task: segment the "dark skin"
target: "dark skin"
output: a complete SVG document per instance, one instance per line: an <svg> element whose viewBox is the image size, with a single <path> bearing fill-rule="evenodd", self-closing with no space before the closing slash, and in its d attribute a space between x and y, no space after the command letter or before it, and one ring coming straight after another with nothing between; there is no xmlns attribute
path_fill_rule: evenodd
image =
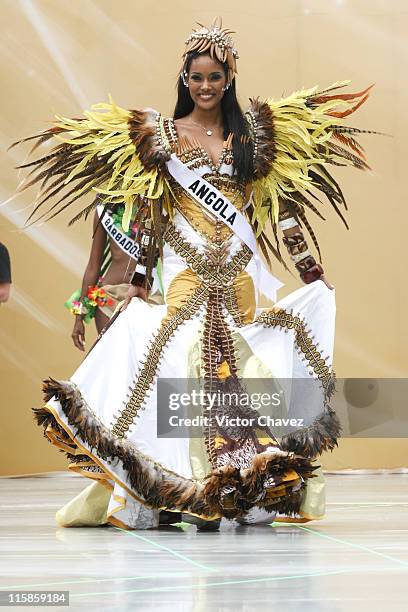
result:
<svg viewBox="0 0 408 612"><path fill-rule="evenodd" d="M88 263L84 273L81 291L81 298L86 295L89 286L96 285L103 260L103 254L107 239L107 235L101 224L98 224L99 217L96 211L93 221L93 237L90 255ZM133 274L135 266L135 261L127 256L113 241L109 239L110 249L112 260L111 264L104 277L104 284L109 284L114 285L124 283L129 283ZM80 315L76 315L72 336L74 344L80 351L85 351L85 325ZM98 335L110 320L98 307L95 312L95 322Z"/></svg>
<svg viewBox="0 0 408 612"><path fill-rule="evenodd" d="M192 61L187 80L190 95L194 103L194 108L190 114L175 121L177 132L179 138L185 136L190 139L194 138L199 141L215 165L217 164L224 146L222 113L221 108L221 103L224 93L223 89L226 85L226 77L222 65L208 55L201 55ZM210 137L204 132L208 129L212 129L213 133Z"/></svg>
<svg viewBox="0 0 408 612"><path fill-rule="evenodd" d="M11 287L10 283L0 283L0 303L5 302L9 299L10 293L10 287Z"/></svg>
<svg viewBox="0 0 408 612"><path fill-rule="evenodd" d="M214 164L217 165L224 146L223 127L221 101L224 94L224 89L227 84L225 72L221 63L206 54L203 54L192 60L189 72L186 80L189 88L190 95L194 103L194 107L191 113L174 121L177 132L178 138L186 137L190 140L194 139L198 140ZM140 297L146 300L146 291L139 287L131 286L123 306L122 311L126 308L133 297ZM285 236L290 236L300 231L299 225L283 231ZM320 278L330 290L335 288L322 274ZM206 129L211 129L214 133L210 136L206 135ZM279 209L284 210L283 202Z"/></svg>

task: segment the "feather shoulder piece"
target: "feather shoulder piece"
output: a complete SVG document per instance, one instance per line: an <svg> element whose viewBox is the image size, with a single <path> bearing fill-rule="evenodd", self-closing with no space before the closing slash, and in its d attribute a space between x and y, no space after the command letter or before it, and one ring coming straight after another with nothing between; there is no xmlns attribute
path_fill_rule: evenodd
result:
<svg viewBox="0 0 408 612"><path fill-rule="evenodd" d="M57 115L53 126L35 135L16 142L12 146L28 141L35 141L30 154L49 140L55 145L48 153L36 160L17 167L31 170L17 190L22 191L34 185L38 187L34 208L27 221L35 222L41 219L51 219L67 208L76 212L70 223L90 213L100 201L111 206L126 205L122 223L124 230L128 229L131 217L138 213L138 207L149 207L149 216L158 219L157 210L159 203L168 213L171 206L169 189L163 168L171 152L163 143L160 133L161 115L152 109L141 111L120 109L109 96L109 103L97 103L80 118L68 119ZM77 200L90 193L94 197L92 202L78 211Z"/></svg>
<svg viewBox="0 0 408 612"><path fill-rule="evenodd" d="M379 133L344 125L344 118L353 113L367 100L371 87L357 93L337 93L339 89L348 85L350 80L335 83L321 92L317 87L307 90L297 91L290 96L276 101L271 99L261 102L257 99L251 100L251 106L246 115L254 145L254 159L255 179L253 185L252 221L261 240L267 223L271 222L278 248L277 229L279 203L283 201L301 225L306 227L320 255L319 247L314 233L307 218L306 212L312 212L324 219L319 209L320 196L326 197L348 228L347 223L341 210L347 207L341 188L329 170L333 166L352 166L362 170L369 169L363 149L355 137L362 133Z"/></svg>

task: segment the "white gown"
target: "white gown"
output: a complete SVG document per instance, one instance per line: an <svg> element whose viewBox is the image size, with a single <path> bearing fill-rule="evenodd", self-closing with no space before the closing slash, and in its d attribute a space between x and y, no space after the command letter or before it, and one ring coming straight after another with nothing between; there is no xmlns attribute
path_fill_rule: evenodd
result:
<svg viewBox="0 0 408 612"><path fill-rule="evenodd" d="M344 80L321 90L317 87L298 91L280 100L252 98L242 128L246 137L237 144L238 135L229 134L217 164L213 163L200 143L178 138L176 123L153 109L125 110L112 101L94 105L79 118L58 117L52 127L22 141L36 141L32 151L49 140L56 144L49 153L23 167L32 168L20 190L36 184L39 188L31 218L51 218L68 207L75 212L74 221L88 214L100 203L125 206L123 225L127 230L131 218L150 222L153 236L146 260L147 277L153 264L155 246L163 247L164 305L151 305L136 298L112 323L69 381L45 381L45 405L33 411L49 440L68 454L69 468L97 481L56 515L62 525L114 523L133 528L157 527L160 510L189 513L207 519L222 518L244 520L258 514L306 520L324 516L324 480L315 463L319 454L336 446L341 426L329 402L335 386L332 368L336 296L320 279L300 288L264 311L258 308L260 281L252 253L226 225L212 217L170 176L168 163L172 154L218 189L248 220L264 253L274 250L279 259L279 240L272 246L269 229L278 237L278 210L282 200L296 223L307 229L317 249L318 245L307 215L320 214L320 197L324 197L344 222L345 198L331 168L346 165L361 169L369 169L358 135L366 130L346 126L343 121L367 100L371 87L355 93L343 93ZM229 404L219 398L210 410L208 395L202 399L201 413L213 417L196 436L164 436L157 433L169 407L156 402L164 380L180 384L182 380L199 381L204 390L240 391L239 399ZM241 393L247 386L266 383L282 392L281 417L293 418L296 425L289 430L256 421L237 430L235 426L219 424L214 416L238 417L259 415L257 407L244 405ZM297 267L313 277L313 261L302 240L293 251ZM244 164L249 180L239 180L233 169L234 150L253 157ZM78 212L77 202L91 192L96 199Z"/></svg>

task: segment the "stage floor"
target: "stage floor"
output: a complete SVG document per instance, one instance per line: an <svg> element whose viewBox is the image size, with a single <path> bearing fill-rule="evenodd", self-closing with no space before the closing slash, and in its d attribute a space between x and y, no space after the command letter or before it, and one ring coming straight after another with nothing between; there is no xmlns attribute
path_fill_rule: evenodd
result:
<svg viewBox="0 0 408 612"><path fill-rule="evenodd" d="M408 611L408 474L327 475L327 514L325 520L299 525L283 525L244 527L228 522L216 533L197 533L196 528L188 524L157 531L124 531L112 526L99 528L56 528L54 512L90 482L75 474L56 473L36 477L0 478L1 589L46 591L63 590L70 592L70 610L128 610L181 611L185 612L279 610L282 606L286 611Z"/></svg>

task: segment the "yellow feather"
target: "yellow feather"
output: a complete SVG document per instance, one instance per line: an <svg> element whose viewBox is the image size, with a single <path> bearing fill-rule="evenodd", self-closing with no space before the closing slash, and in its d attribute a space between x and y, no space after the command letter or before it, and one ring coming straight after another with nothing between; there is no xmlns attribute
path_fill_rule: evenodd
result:
<svg viewBox="0 0 408 612"><path fill-rule="evenodd" d="M122 227L125 232L129 231L130 221L132 216L133 208L133 199L126 197L125 200L125 210L122 219Z"/></svg>

